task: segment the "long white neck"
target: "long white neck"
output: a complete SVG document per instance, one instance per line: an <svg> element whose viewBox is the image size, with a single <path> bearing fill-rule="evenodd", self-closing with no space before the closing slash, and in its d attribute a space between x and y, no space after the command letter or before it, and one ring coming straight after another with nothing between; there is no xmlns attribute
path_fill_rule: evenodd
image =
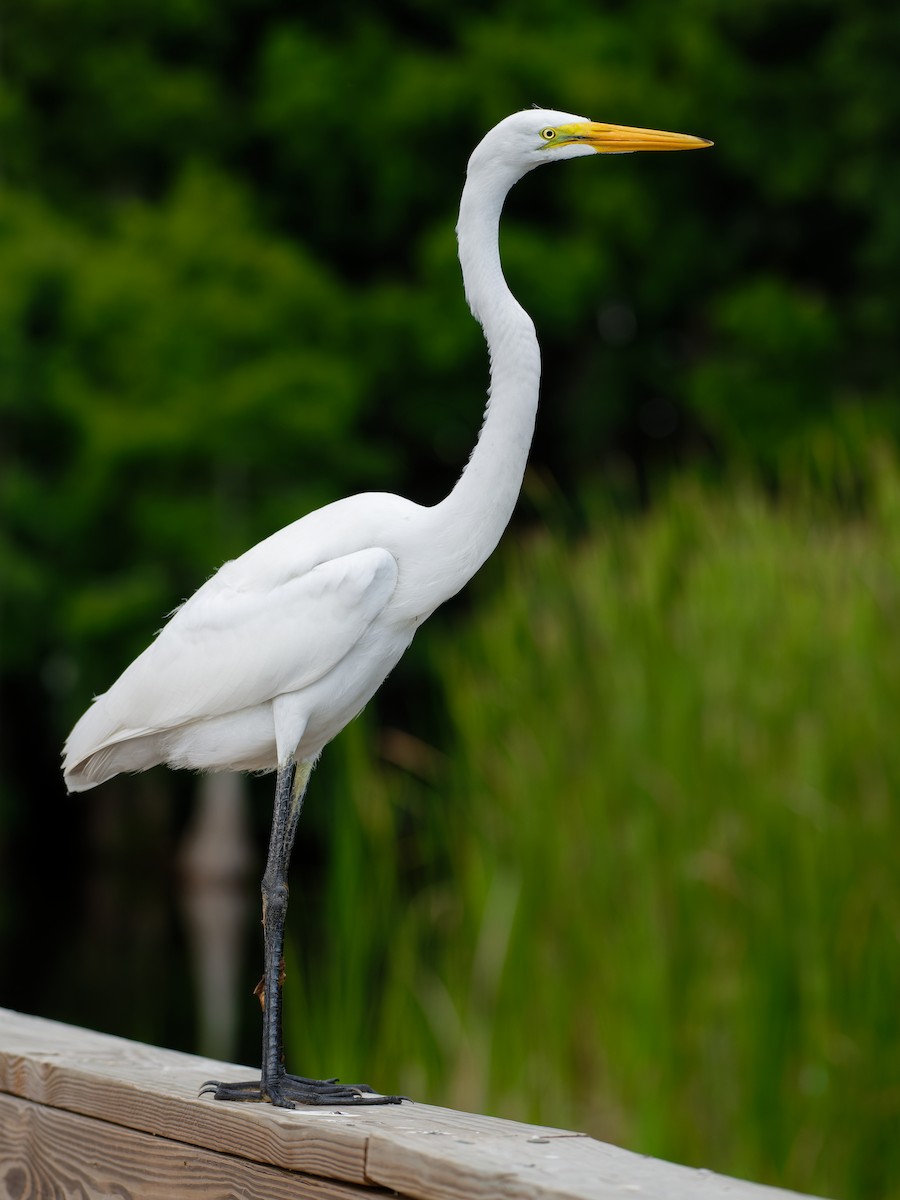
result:
<svg viewBox="0 0 900 1200"><path fill-rule="evenodd" d="M532 321L512 295L503 276L499 251L499 219L505 197L517 177L471 165L462 196L457 232L464 285L469 306L483 328L490 358L490 389L483 423L476 445L459 481L447 498L432 510L441 525L440 544L459 577L456 586L446 593L449 597L472 576L495 548L510 519L521 487L534 429L540 382L540 352Z"/></svg>

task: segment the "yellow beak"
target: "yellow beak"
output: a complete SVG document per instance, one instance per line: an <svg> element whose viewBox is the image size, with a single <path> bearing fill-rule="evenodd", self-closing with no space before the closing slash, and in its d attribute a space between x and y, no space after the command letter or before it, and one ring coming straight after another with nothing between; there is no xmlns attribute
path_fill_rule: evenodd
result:
<svg viewBox="0 0 900 1200"><path fill-rule="evenodd" d="M666 151L704 148L714 144L709 140L685 134L602 123L586 122L559 128L566 141L584 141L599 153L617 153L639 151Z"/></svg>

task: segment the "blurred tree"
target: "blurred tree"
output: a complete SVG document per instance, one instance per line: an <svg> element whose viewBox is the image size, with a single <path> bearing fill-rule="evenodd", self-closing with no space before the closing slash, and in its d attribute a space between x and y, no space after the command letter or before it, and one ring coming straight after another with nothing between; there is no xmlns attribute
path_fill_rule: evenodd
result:
<svg viewBox="0 0 900 1200"><path fill-rule="evenodd" d="M299 249L256 230L238 187L205 167L187 168L162 205L132 201L117 207L108 235L79 227L32 197L9 195L3 221L7 269L3 317L9 463L3 475L8 595L19 636L7 651L20 664L39 662L49 643L82 645L105 641L121 655L123 630L145 641L147 611L162 612L195 585L199 574L273 529L288 513L299 514L364 476L379 476L386 457L353 433L366 394L350 323L340 304L340 288ZM318 464L312 475L303 460Z"/></svg>

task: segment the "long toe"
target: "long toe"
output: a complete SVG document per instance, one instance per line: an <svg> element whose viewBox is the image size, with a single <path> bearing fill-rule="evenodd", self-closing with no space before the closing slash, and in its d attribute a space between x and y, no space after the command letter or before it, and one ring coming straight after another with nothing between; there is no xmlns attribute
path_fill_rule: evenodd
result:
<svg viewBox="0 0 900 1200"><path fill-rule="evenodd" d="M334 1106L400 1104L403 1098L399 1096L380 1094L367 1085L342 1085L333 1080L314 1080L286 1074L267 1084L267 1091L273 1104L285 1107L293 1107L298 1104L321 1106Z"/></svg>
<svg viewBox="0 0 900 1200"><path fill-rule="evenodd" d="M200 1095L211 1094L217 1100L222 1100L242 1102L258 1102L263 1099L260 1080L250 1080L252 1081L230 1082L206 1081L200 1089Z"/></svg>

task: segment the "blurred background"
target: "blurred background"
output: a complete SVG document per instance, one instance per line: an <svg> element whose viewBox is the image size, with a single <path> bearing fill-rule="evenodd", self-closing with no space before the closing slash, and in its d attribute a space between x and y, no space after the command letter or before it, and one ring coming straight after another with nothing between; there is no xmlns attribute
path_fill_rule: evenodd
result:
<svg viewBox="0 0 900 1200"><path fill-rule="evenodd" d="M273 781L155 771L67 800L59 775L59 750L72 723L217 565L311 508L350 492L385 488L431 504L451 487L477 435L487 378L484 344L462 298L453 229L468 153L505 113L537 103L609 121L681 130L716 140L704 154L584 160L527 177L509 199L502 238L508 279L537 324L546 366L537 437L517 516L499 551L465 594L435 616L369 710L328 749L314 777L295 852L286 985L288 1062L296 1070L361 1079L423 1100L579 1129L640 1151L844 1199L900 1196L900 882L896 850L900 833L900 500L898 370L900 11L872 0L469 2L413 0L300 7L280 0L6 0L2 30L0 260L2 774L0 778L0 1004L169 1046L258 1063L259 887Z"/></svg>

